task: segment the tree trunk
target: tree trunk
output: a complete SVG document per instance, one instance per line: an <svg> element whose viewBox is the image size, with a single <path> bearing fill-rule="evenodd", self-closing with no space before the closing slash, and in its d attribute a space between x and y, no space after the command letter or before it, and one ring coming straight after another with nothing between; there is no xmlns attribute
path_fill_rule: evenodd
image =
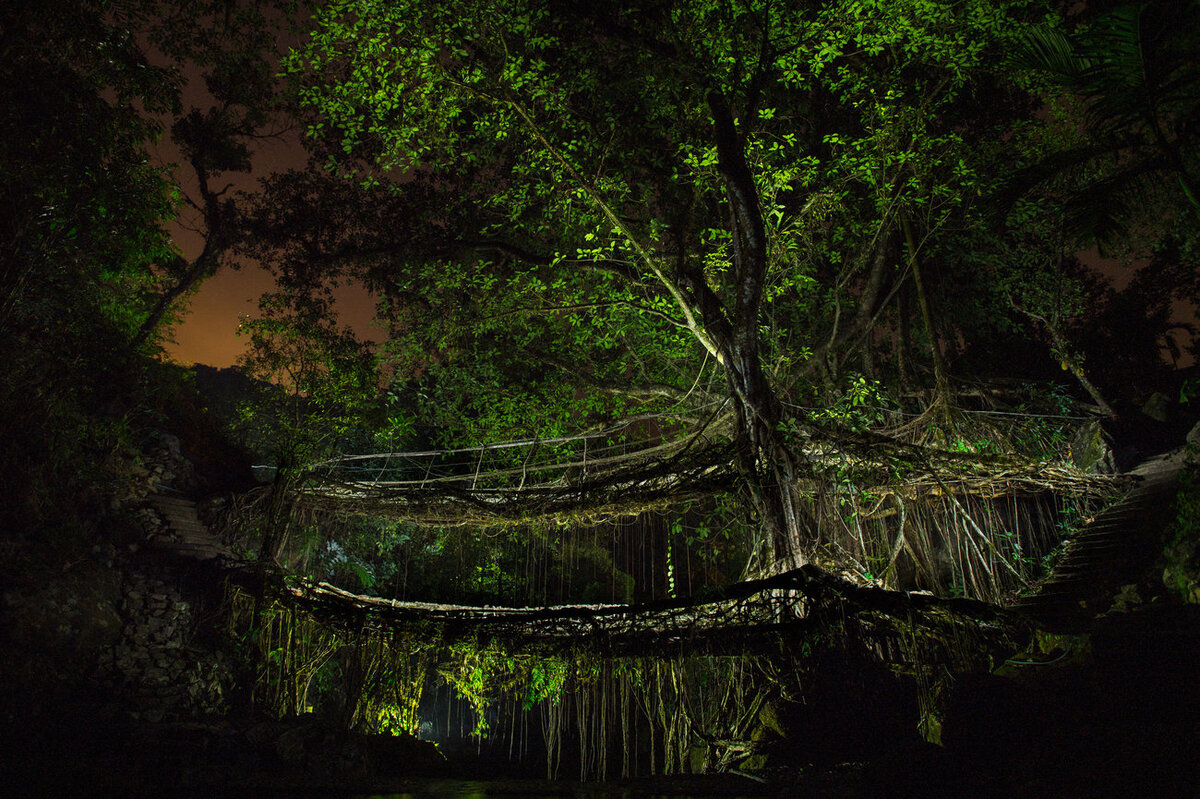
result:
<svg viewBox="0 0 1200 799"><path fill-rule="evenodd" d="M954 425L951 414L949 378L943 355L939 345L922 277L919 256L911 226L908 220L902 218L902 224L909 255L909 263L913 277L914 285L923 322L930 344L930 349L935 377L935 395L933 405L942 411L942 421L948 430L953 429Z"/></svg>
<svg viewBox="0 0 1200 799"><path fill-rule="evenodd" d="M260 544L259 559L262 564L275 565L286 540L291 520L294 498L291 492L297 481L293 468L287 465L277 467L275 479L270 488Z"/></svg>
<svg viewBox="0 0 1200 799"><path fill-rule="evenodd" d="M137 332L134 339L134 346L142 345L158 328L174 303L218 269L221 255L228 245L228 234L225 213L221 206L220 193L214 192L209 185L209 175L197 157L192 157L191 162L197 176L200 194L204 205L202 210L207 231L203 251L190 265L180 256L175 265L179 275L175 283L165 291Z"/></svg>
<svg viewBox="0 0 1200 799"><path fill-rule="evenodd" d="M763 527L764 540L770 545L771 569L803 566L806 537L800 523L795 461L780 429L783 416L778 401L762 369L758 346L758 329L762 289L767 269L766 233L756 189L731 110L723 96L714 92L708 98L713 117L719 168L725 179L733 244L733 295L727 312L701 276L693 270L690 282L706 324L714 333L723 354L728 385L736 402L739 445L739 464Z"/></svg>
<svg viewBox="0 0 1200 799"><path fill-rule="evenodd" d="M907 390L911 387L912 381L910 365L910 353L909 337L910 313L907 287L901 286L897 293L897 303L896 307L897 317L894 336L895 346L895 353L899 383L902 391Z"/></svg>
<svg viewBox="0 0 1200 799"><path fill-rule="evenodd" d="M1095 385L1086 375L1081 358L1073 354L1071 345L1056 325L1044 316L1028 310L1020 306L1010 296L1010 305L1017 311L1042 324L1051 338L1052 349L1056 351L1062 360L1063 368L1071 372L1101 411L1110 418L1115 418L1117 414Z"/></svg>
<svg viewBox="0 0 1200 799"><path fill-rule="evenodd" d="M737 363L739 368L727 370L733 392L738 399L736 424L739 432L738 464L763 527L764 541L769 547L768 555L769 571L796 568L807 562L805 551L808 538L800 521L800 502L794 457L779 427L783 419L777 400L767 384L757 357L743 356Z"/></svg>
<svg viewBox="0 0 1200 799"><path fill-rule="evenodd" d="M193 263L182 267L179 279L162 294L152 310L137 332L134 339L135 345L142 345L156 331L171 308L177 301L215 271L217 262L212 246L207 242L200 256ZM181 257L177 262L181 265L186 263Z"/></svg>

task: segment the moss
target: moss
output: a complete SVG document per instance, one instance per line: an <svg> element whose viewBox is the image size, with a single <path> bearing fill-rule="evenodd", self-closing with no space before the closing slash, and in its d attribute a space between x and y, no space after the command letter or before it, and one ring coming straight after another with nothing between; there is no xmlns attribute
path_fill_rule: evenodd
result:
<svg viewBox="0 0 1200 799"><path fill-rule="evenodd" d="M775 702L765 702L760 709L758 719L761 725L760 729L756 731L754 740L758 740L769 730L781 738L788 738L787 733L779 716L779 709Z"/></svg>
<svg viewBox="0 0 1200 799"><path fill-rule="evenodd" d="M1076 467L1087 473L1112 471L1112 454L1104 431L1099 421L1094 421L1081 427L1072 439L1070 447L1071 459Z"/></svg>
<svg viewBox="0 0 1200 799"><path fill-rule="evenodd" d="M1167 542L1164 548L1162 581L1167 590L1186 603L1200 604L1200 467L1195 463L1194 456L1191 465L1180 475L1180 487L1175 500L1176 516L1167 533Z"/></svg>

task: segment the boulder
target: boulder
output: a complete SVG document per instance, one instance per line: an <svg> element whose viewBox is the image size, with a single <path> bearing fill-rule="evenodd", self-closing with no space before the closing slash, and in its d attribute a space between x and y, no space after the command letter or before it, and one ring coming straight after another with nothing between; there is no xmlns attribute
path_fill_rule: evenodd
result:
<svg viewBox="0 0 1200 799"><path fill-rule="evenodd" d="M1110 473L1115 471L1115 461L1108 437L1098 419L1080 428L1071 441L1071 458L1076 467L1087 473Z"/></svg>
<svg viewBox="0 0 1200 799"><path fill-rule="evenodd" d="M1142 409L1142 413L1154 420L1165 423L1169 421L1170 415L1173 409L1171 399L1161 392L1154 392L1147 400Z"/></svg>

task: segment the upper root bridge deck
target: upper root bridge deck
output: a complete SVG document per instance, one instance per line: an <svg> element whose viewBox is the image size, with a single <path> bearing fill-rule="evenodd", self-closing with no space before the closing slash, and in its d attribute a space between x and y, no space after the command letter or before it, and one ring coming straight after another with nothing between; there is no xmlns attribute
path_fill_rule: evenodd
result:
<svg viewBox="0 0 1200 799"><path fill-rule="evenodd" d="M599 431L571 436L498 442L467 448L343 456L310 466L308 479L298 488L299 501L311 507L341 508L428 524L485 524L553 516L631 512L729 489L735 478L732 446L713 440L702 431L641 430L637 418Z"/></svg>
<svg viewBox="0 0 1200 799"><path fill-rule="evenodd" d="M487 525L552 517L559 519L627 515L737 488L736 445L712 431L720 425L688 429L653 416L630 419L604 429L570 436L504 441L466 448L346 455L310 466L295 492L305 506L362 513L433 525ZM1113 478L1084 474L1066 464L1037 458L952 451L866 433L836 435L813 428L797 445L798 472L810 491L818 494L836 472L850 468L861 474L857 489L869 489L873 495L973 494L980 497L1059 490L1096 491Z"/></svg>

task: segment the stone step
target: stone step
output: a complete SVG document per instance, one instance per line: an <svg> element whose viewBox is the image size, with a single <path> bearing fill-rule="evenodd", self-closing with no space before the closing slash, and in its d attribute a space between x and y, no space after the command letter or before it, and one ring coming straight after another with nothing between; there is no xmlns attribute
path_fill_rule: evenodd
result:
<svg viewBox="0 0 1200 799"><path fill-rule="evenodd" d="M196 514L196 505L190 500L181 502L168 500L164 501L164 498L157 497L150 500L151 505L162 512L174 512Z"/></svg>
<svg viewBox="0 0 1200 799"><path fill-rule="evenodd" d="M195 502L193 499L180 495L165 493L156 493L149 495L148 499L153 502L168 504L174 504L194 506Z"/></svg>
<svg viewBox="0 0 1200 799"><path fill-rule="evenodd" d="M160 508L158 511L163 518L182 522L192 522L199 523L198 518L194 512L187 513L176 510L165 510Z"/></svg>
<svg viewBox="0 0 1200 799"><path fill-rule="evenodd" d="M211 534L208 528L199 522L193 521L183 521L172 519L169 521L172 528L180 532L187 530L205 534Z"/></svg>
<svg viewBox="0 0 1200 799"><path fill-rule="evenodd" d="M175 540L160 541L153 544L158 550L172 553L178 557L196 560L211 560L219 557L234 558L218 537L197 517L195 501L185 497L163 494L148 496L148 502L159 512Z"/></svg>
<svg viewBox="0 0 1200 799"><path fill-rule="evenodd" d="M1145 475L1117 505L1104 511L1068 542L1064 554L1038 593L1014 602L1014 608L1050 630L1068 632L1085 632L1098 611L1108 607L1122 584L1151 567L1157 554L1163 528L1169 521L1171 502L1182 460L1157 458L1138 467L1134 474Z"/></svg>

